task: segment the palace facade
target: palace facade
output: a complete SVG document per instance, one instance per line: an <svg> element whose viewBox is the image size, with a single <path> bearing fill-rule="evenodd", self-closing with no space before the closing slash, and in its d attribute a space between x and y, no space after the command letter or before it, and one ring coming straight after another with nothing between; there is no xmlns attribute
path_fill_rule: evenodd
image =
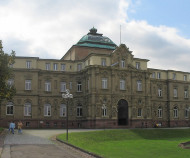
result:
<svg viewBox="0 0 190 158"><path fill-rule="evenodd" d="M190 126L189 115L190 100L189 95L190 77L190 73L186 72L170 70L164 70L148 68L146 63L150 60L144 59L136 58L125 44L117 45L107 37L103 36L103 34L97 33L97 29L92 28L89 33L81 38L78 43L72 46L60 60L54 59L41 59L38 57L16 57L13 67L14 73L7 83L16 87L17 92L13 100L3 102L0 108L0 126L7 127L8 122L21 120L24 124L24 128L65 128L67 115L69 122L69 128L131 128L154 127L156 123L164 127ZM67 104L67 100L62 98L62 93L64 93L68 88L73 96Z"/></svg>

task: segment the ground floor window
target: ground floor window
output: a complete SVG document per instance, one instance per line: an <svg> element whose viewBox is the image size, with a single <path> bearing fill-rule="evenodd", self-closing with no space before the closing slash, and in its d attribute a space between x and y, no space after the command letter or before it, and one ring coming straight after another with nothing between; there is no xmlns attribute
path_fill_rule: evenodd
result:
<svg viewBox="0 0 190 158"><path fill-rule="evenodd" d="M14 107L12 102L8 102L6 106L6 114L9 115L13 115L13 107Z"/></svg>
<svg viewBox="0 0 190 158"><path fill-rule="evenodd" d="M31 116L31 103L25 103L24 108L24 116Z"/></svg>
<svg viewBox="0 0 190 158"><path fill-rule="evenodd" d="M45 104L44 107L44 116L51 116L51 105L49 104Z"/></svg>
<svg viewBox="0 0 190 158"><path fill-rule="evenodd" d="M139 117L143 116L142 115L142 108L138 108L137 115Z"/></svg>
<svg viewBox="0 0 190 158"><path fill-rule="evenodd" d="M82 106L83 105L79 104L77 106L77 115L78 117L82 116Z"/></svg>
<svg viewBox="0 0 190 158"><path fill-rule="evenodd" d="M162 108L160 106L158 109L158 118L162 118Z"/></svg>
<svg viewBox="0 0 190 158"><path fill-rule="evenodd" d="M65 104L61 104L60 109L60 116L62 117L66 117L66 105Z"/></svg>
<svg viewBox="0 0 190 158"><path fill-rule="evenodd" d="M176 118L178 117L178 108L176 107L175 106L173 111L174 113L173 112L174 118Z"/></svg>

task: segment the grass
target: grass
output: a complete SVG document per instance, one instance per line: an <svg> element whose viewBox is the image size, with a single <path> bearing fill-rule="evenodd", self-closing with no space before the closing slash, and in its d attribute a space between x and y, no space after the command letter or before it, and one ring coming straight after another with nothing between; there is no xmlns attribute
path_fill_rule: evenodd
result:
<svg viewBox="0 0 190 158"><path fill-rule="evenodd" d="M124 130L109 130L89 132L73 133L69 133L69 143L93 153L97 154L106 158L140 158L138 157L145 158L190 158L190 150L178 147L179 143L190 141L190 129L126 129ZM58 138L65 141L66 135L62 134L58 136Z"/></svg>

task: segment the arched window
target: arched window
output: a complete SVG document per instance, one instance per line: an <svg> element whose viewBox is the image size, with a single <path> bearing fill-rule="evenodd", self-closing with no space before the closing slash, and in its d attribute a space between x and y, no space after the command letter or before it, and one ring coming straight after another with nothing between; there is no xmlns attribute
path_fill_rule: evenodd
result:
<svg viewBox="0 0 190 158"><path fill-rule="evenodd" d="M158 118L162 118L162 107L160 105L158 108Z"/></svg>
<svg viewBox="0 0 190 158"><path fill-rule="evenodd" d="M6 115L13 115L13 107L14 107L12 102L8 102L6 106Z"/></svg>
<svg viewBox="0 0 190 158"><path fill-rule="evenodd" d="M178 109L176 105L173 110L174 114L174 118L177 118L178 116Z"/></svg>
<svg viewBox="0 0 190 158"><path fill-rule="evenodd" d="M31 116L31 103L28 103L28 102L24 104L24 116Z"/></svg>

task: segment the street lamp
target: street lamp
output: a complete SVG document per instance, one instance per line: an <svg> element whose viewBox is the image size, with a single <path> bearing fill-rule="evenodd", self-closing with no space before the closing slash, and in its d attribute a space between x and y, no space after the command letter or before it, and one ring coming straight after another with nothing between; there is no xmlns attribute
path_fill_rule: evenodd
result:
<svg viewBox="0 0 190 158"><path fill-rule="evenodd" d="M74 97L73 96L72 93L71 95L69 89L66 89L66 94L63 93L62 96L62 98L67 100L67 104L66 108L67 112L66 115L66 119L67 123L65 124L67 124L66 128L67 130L66 135L66 139L68 143L68 109L69 99Z"/></svg>

